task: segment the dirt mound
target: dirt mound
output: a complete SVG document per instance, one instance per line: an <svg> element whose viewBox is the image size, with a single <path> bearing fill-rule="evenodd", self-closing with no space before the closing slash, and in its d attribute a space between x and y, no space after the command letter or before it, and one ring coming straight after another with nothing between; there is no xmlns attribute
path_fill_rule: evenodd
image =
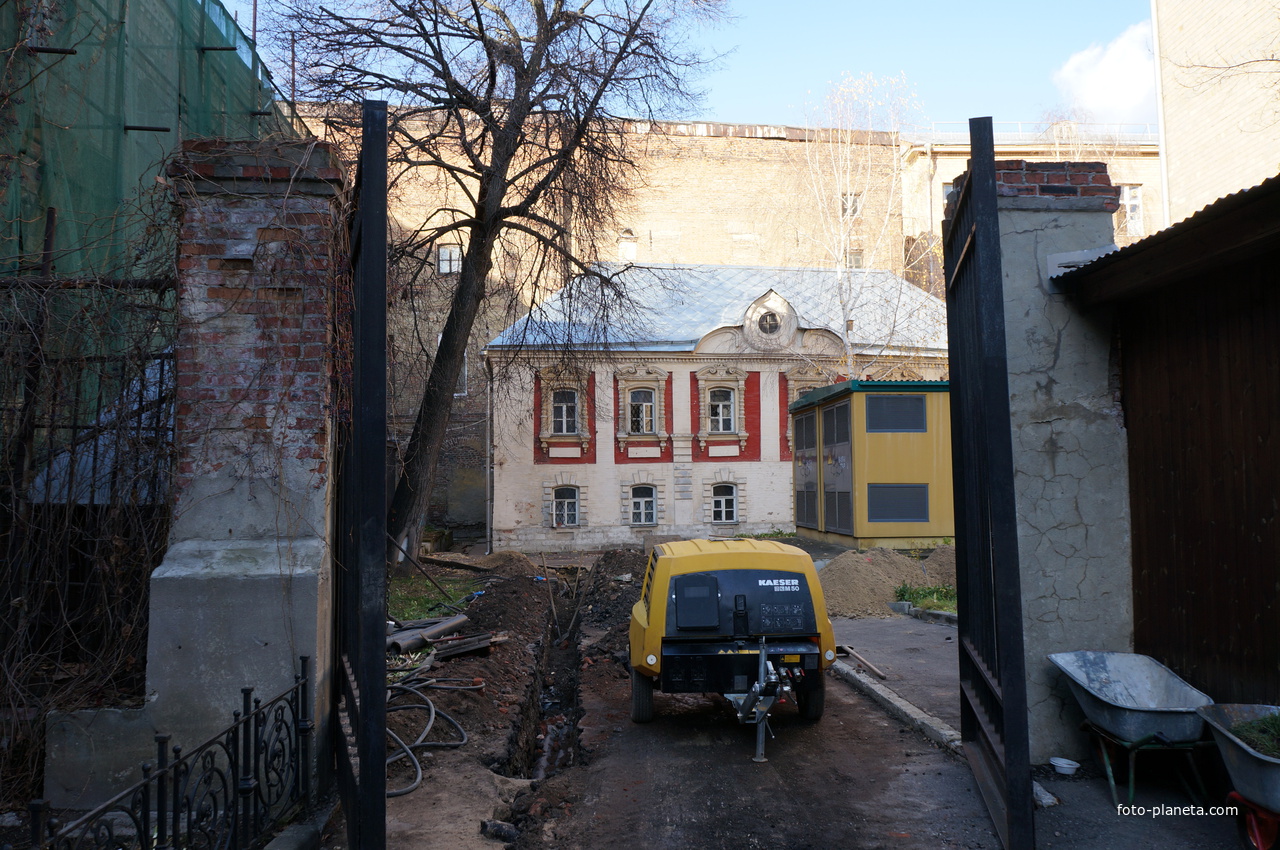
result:
<svg viewBox="0 0 1280 850"><path fill-rule="evenodd" d="M582 612L582 624L586 629L604 633L595 642L592 653L598 656L607 656L620 652L620 658L625 664L631 609L639 598L646 561L642 552L631 550L613 550L602 555L592 571L590 588L585 598L587 603ZM629 575L630 581L618 580Z"/></svg>
<svg viewBox="0 0 1280 850"><path fill-rule="evenodd" d="M956 556L954 546L941 546L934 550L923 563L927 585L943 585L956 586Z"/></svg>
<svg viewBox="0 0 1280 850"><path fill-rule="evenodd" d="M891 613L887 606L894 600L896 587L904 583L917 585L925 583L925 571L921 562L889 549L876 548L863 552L851 550L830 561L819 573L829 616L836 617L887 617Z"/></svg>
<svg viewBox="0 0 1280 850"><path fill-rule="evenodd" d="M501 551L482 558L476 561L477 565L498 575L511 576L529 576L542 574L541 568L537 566L525 555L517 552Z"/></svg>

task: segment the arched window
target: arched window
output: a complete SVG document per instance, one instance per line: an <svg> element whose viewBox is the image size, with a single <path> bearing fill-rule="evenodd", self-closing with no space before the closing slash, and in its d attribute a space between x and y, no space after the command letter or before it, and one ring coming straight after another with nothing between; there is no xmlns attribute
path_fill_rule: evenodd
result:
<svg viewBox="0 0 1280 850"><path fill-rule="evenodd" d="M566 389L553 390L552 407L552 433L556 435L573 435L578 433L578 419L577 415L578 401L578 395L576 390Z"/></svg>
<svg viewBox="0 0 1280 850"><path fill-rule="evenodd" d="M655 394L653 389L634 389L629 392L629 434L655 434L655 406L654 402Z"/></svg>
<svg viewBox="0 0 1280 850"><path fill-rule="evenodd" d="M735 410L734 398L735 394L733 389L719 387L710 389L708 396L708 410L709 430L713 433L736 433Z"/></svg>
<svg viewBox="0 0 1280 850"><path fill-rule="evenodd" d="M730 484L718 484L712 488L712 521L718 523L730 523L737 522L737 515L736 506L737 496L736 485Z"/></svg>
<svg viewBox="0 0 1280 850"><path fill-rule="evenodd" d="M656 525L656 507L655 488L650 485L638 485L631 488L631 525Z"/></svg>
<svg viewBox="0 0 1280 850"><path fill-rule="evenodd" d="M578 525L579 509L579 493L577 487L556 487L553 494L553 524L557 527L573 527Z"/></svg>

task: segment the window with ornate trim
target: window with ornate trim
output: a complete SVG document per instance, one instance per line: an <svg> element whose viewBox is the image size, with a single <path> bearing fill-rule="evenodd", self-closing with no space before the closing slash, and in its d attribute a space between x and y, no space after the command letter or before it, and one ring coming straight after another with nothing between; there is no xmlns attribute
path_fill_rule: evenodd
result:
<svg viewBox="0 0 1280 850"><path fill-rule="evenodd" d="M624 451L630 439L650 440L656 437L661 445L669 438L666 428L666 385L669 378L668 372L649 365L635 364L616 371L618 413L617 418L617 442L619 451Z"/></svg>
<svg viewBox="0 0 1280 850"><path fill-rule="evenodd" d="M651 485L636 485L631 488L631 525L653 525L657 524L656 507L656 488Z"/></svg>
<svg viewBox="0 0 1280 850"><path fill-rule="evenodd" d="M697 372L700 400L700 409L697 438L701 449L705 450L709 440L729 438L736 438L740 448L745 449L749 435L746 428L745 407L745 392L747 372L736 368L722 365L705 368Z"/></svg>
<svg viewBox="0 0 1280 850"><path fill-rule="evenodd" d="M543 452L550 452L556 446L560 456L572 446L579 445L583 453L589 448L591 440L591 422L590 375L580 370L550 368L539 371L541 408L537 413L539 421L539 442Z"/></svg>
<svg viewBox="0 0 1280 850"><path fill-rule="evenodd" d="M737 523L737 487L733 484L717 484L712 487L712 523Z"/></svg>
<svg viewBox="0 0 1280 850"><path fill-rule="evenodd" d="M554 527L577 527L579 523L579 490L575 487L556 487L553 492L552 518Z"/></svg>
<svg viewBox="0 0 1280 850"><path fill-rule="evenodd" d="M788 370L785 374L787 381L786 405L789 406L811 390L831 384L836 380L837 375L834 369L825 370L816 365L807 364ZM787 416L786 436L789 448L793 451L797 449L794 431L794 417Z"/></svg>

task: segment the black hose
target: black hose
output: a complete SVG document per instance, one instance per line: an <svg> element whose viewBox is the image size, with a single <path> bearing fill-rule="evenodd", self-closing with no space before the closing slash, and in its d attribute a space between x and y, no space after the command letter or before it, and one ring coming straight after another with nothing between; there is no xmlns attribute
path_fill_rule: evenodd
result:
<svg viewBox="0 0 1280 850"><path fill-rule="evenodd" d="M423 691L430 690L479 690L485 687L483 683L476 684L473 680L428 678L410 676L388 686L386 713L415 710L428 712L426 722L413 743L407 743L391 730L386 731L395 751L385 760L388 766L402 759L408 759L413 768L415 776L411 783L405 787L387 790L387 798L396 797L408 794L420 787L423 777L422 763L414 750L438 748L458 748L469 742L469 737L461 725L447 713L437 708L434 703ZM438 718L442 719L455 730L459 739L448 741L426 741ZM397 698L414 700L390 704Z"/></svg>

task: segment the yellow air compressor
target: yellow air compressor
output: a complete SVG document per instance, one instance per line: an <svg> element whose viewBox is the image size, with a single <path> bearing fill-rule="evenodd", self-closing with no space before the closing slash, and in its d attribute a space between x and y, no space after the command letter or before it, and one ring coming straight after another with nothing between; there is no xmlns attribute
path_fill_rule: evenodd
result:
<svg viewBox="0 0 1280 850"><path fill-rule="evenodd" d="M813 561L803 550L770 540L690 540L657 544L648 560L640 600L633 606L629 629L632 721L647 722L654 718L653 693L720 693L735 707L740 723L757 725L756 761L765 761L763 752L769 711L779 699L793 698L802 718L815 721L822 717L825 699L824 670L835 661L835 639Z"/></svg>

